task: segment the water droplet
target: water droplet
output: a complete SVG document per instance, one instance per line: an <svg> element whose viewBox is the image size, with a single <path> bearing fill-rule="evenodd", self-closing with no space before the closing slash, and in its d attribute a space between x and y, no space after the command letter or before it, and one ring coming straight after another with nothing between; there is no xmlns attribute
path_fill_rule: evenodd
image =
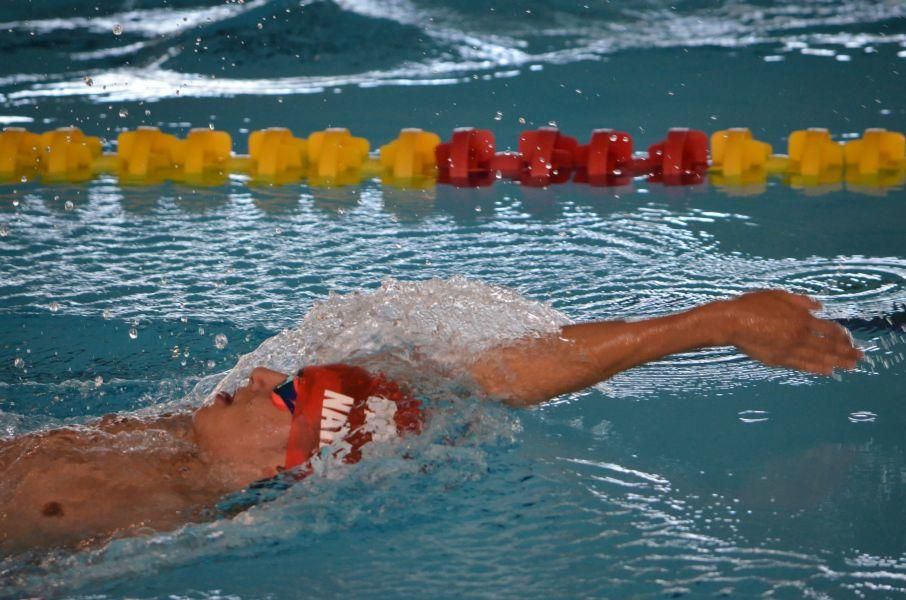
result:
<svg viewBox="0 0 906 600"><path fill-rule="evenodd" d="M118 23L117 23L112 26L112 31L114 35L119 36L124 32L124 28L122 24Z"/></svg>
<svg viewBox="0 0 906 600"><path fill-rule="evenodd" d="M151 116L151 111L150 109L146 109L144 112L145 116Z"/></svg>
<svg viewBox="0 0 906 600"><path fill-rule="evenodd" d="M25 368L25 360L20 357L16 357L13 362L14 367L21 369Z"/></svg>
<svg viewBox="0 0 906 600"><path fill-rule="evenodd" d="M56 313L60 309L60 305L57 301L52 301L49 305L48 307L51 312Z"/></svg>
<svg viewBox="0 0 906 600"><path fill-rule="evenodd" d="M198 335L203 336L205 335L205 330L203 327L199 327L198 330Z"/></svg>
<svg viewBox="0 0 906 600"><path fill-rule="evenodd" d="M208 128L213 131L214 130L214 126L213 123L209 123Z"/></svg>
<svg viewBox="0 0 906 600"><path fill-rule="evenodd" d="M495 113L494 120L499 121L501 121L503 117L503 113L500 111L498 111Z"/></svg>
<svg viewBox="0 0 906 600"><path fill-rule="evenodd" d="M257 24L257 29L261 30L262 28L263 30L263 23L259 22Z"/></svg>
<svg viewBox="0 0 906 600"><path fill-rule="evenodd" d="M109 308L105 308L102 312L102 316L105 320L109 320L112 316L112 312Z"/></svg>
<svg viewBox="0 0 906 600"><path fill-rule="evenodd" d="M7 237L9 234L9 227L6 223L2 223L1 225L0 223L0 237Z"/></svg>
<svg viewBox="0 0 906 600"><path fill-rule="evenodd" d="M124 118L128 117L128 111L126 108L123 108L119 109L118 114L120 118Z"/></svg>
<svg viewBox="0 0 906 600"><path fill-rule="evenodd" d="M13 199L12 201L12 205L15 209L16 208L20 205L20 201L17 199Z"/></svg>
<svg viewBox="0 0 906 600"><path fill-rule="evenodd" d="M99 375L95 377L94 382L95 386L99 388L104 382L104 380L102 376Z"/></svg>
<svg viewBox="0 0 906 600"><path fill-rule="evenodd" d="M68 200L64 203L64 210L68 211L72 211L74 208L74 204L72 201Z"/></svg>
<svg viewBox="0 0 906 600"><path fill-rule="evenodd" d="M215 365L214 361L213 360L209 360L209 361L205 363L205 366L210 369L213 369Z"/></svg>
<svg viewBox="0 0 906 600"><path fill-rule="evenodd" d="M524 124L526 123L526 119L524 117L520 117L519 116L518 121L520 124Z"/></svg>
<svg viewBox="0 0 906 600"><path fill-rule="evenodd" d="M280 235L283 233L283 229L280 227L276 227L274 231L274 232L276 235Z"/></svg>
<svg viewBox="0 0 906 600"><path fill-rule="evenodd" d="M214 340L214 344L217 349L224 349L228 343L228 339L226 335L221 333L216 335Z"/></svg>
<svg viewBox="0 0 906 600"><path fill-rule="evenodd" d="M94 84L93 80L90 76L86 76L82 79L86 85L90 87Z"/></svg>
<svg viewBox="0 0 906 600"><path fill-rule="evenodd" d="M27 183L28 179L26 175L22 175L20 179L21 182L23 183ZM14 202L14 206L15 205L18 203Z"/></svg>
<svg viewBox="0 0 906 600"><path fill-rule="evenodd" d="M134 327L130 329L128 333L129 337L134 340L137 339L138 335L138 330Z"/></svg>

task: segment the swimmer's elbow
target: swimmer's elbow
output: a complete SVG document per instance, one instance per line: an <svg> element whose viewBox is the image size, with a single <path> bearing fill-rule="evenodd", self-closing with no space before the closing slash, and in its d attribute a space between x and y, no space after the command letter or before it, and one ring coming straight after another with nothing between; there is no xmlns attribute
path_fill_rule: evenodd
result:
<svg viewBox="0 0 906 600"><path fill-rule="evenodd" d="M554 397L557 393L549 393L549 383L535 371L535 365L524 364L521 353L514 357L504 351L494 356L485 356L471 367L471 376L482 396L515 407L530 407L544 402Z"/></svg>
<svg viewBox="0 0 906 600"><path fill-rule="evenodd" d="M525 408L539 404L551 398L545 394L539 394L536 390L522 389L512 381L508 381L502 378L483 378L476 375L475 380L483 397L518 408Z"/></svg>

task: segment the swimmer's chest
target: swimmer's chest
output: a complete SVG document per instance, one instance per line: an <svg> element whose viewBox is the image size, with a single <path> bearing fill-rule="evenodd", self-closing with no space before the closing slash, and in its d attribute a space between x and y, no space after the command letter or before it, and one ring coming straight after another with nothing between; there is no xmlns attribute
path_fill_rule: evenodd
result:
<svg viewBox="0 0 906 600"><path fill-rule="evenodd" d="M0 509L0 527L4 537L22 540L29 546L71 545L89 537L142 527L157 529L169 528L191 519L194 506L212 503L223 491L218 489L210 490L199 484L204 478L188 462L177 457L150 457L132 453L124 454L107 451L88 450L79 454L50 455L37 453L31 458L26 472L13 474L8 482L11 486Z"/></svg>

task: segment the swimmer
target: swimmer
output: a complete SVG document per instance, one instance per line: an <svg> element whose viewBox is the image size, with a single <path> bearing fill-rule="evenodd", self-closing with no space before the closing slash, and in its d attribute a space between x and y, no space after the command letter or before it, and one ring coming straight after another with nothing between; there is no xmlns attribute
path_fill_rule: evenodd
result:
<svg viewBox="0 0 906 600"><path fill-rule="evenodd" d="M63 428L0 441L0 548L6 554L38 548L92 546L116 537L173 529L185 523L216 518L215 504L224 496L285 471L301 479L311 472L313 462L326 453L348 463L357 462L370 443L419 433L422 425L422 405L405 389L405 381L396 382L352 365L311 365L289 374L256 367L243 387L219 395L193 413L167 414L151 419L112 415L85 426ZM607 321L565 325L556 336L538 336L505 343L471 357L467 374L477 395L524 408L590 386L622 371L676 353L714 346L732 346L766 364L829 376L835 368L853 369L862 356L844 327L812 315L821 304L805 296L774 290L747 293L732 299L711 302L677 314L636 321Z"/></svg>

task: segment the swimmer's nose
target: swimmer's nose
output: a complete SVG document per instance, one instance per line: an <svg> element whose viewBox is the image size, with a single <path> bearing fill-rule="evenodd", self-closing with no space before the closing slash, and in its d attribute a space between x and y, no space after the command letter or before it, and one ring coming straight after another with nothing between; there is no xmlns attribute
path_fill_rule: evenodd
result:
<svg viewBox="0 0 906 600"><path fill-rule="evenodd" d="M251 372L249 378L249 389L256 392L261 391L269 391L281 383L287 377L282 373L262 367L256 367Z"/></svg>
<svg viewBox="0 0 906 600"><path fill-rule="evenodd" d="M262 388L264 376L260 367L252 370L249 376L248 388L253 391L257 391Z"/></svg>

